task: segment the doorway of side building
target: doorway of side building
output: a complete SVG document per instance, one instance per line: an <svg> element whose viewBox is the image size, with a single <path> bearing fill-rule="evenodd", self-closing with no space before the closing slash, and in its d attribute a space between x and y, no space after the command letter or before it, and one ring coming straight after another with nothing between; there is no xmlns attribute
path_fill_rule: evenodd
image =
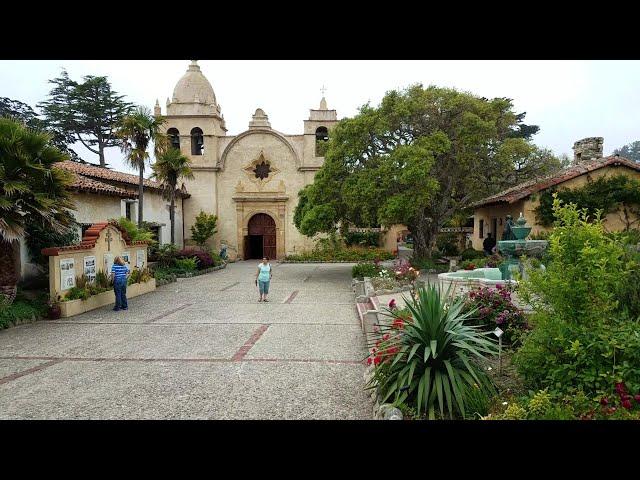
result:
<svg viewBox="0 0 640 480"><path fill-rule="evenodd" d="M259 213L251 217L248 223L248 234L244 239L244 259L260 259L266 255L270 260L276 258L276 229L275 222L271 216L263 213Z"/></svg>

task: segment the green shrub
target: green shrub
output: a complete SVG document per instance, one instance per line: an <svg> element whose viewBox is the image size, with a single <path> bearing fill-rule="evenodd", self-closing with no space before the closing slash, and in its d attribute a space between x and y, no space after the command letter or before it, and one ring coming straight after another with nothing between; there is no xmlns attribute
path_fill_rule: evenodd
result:
<svg viewBox="0 0 640 480"><path fill-rule="evenodd" d="M197 269L197 260L194 258L187 258L183 259L179 259L175 260L175 266L177 271L186 273L196 271Z"/></svg>
<svg viewBox="0 0 640 480"><path fill-rule="evenodd" d="M395 258L392 254L380 248L366 247L344 247L340 246L332 247L325 244L321 248L317 248L310 252L293 255L288 255L284 260L293 261L337 261L352 262L386 260Z"/></svg>
<svg viewBox="0 0 640 480"><path fill-rule="evenodd" d="M347 232L343 234L343 238L347 246L357 245L364 246L378 247L380 243L380 232Z"/></svg>
<svg viewBox="0 0 640 480"><path fill-rule="evenodd" d="M452 233L442 233L444 234L439 234L436 240L436 244L439 251L445 256L457 256L460 252L458 242L458 234Z"/></svg>
<svg viewBox="0 0 640 480"><path fill-rule="evenodd" d="M208 239L217 233L216 226L218 218L216 215L207 213L201 210L195 220L195 224L191 226L192 239L203 249Z"/></svg>
<svg viewBox="0 0 640 480"><path fill-rule="evenodd" d="M420 258L416 257L412 257L410 260L411 265L416 269L420 271L436 270L437 273L441 273L449 271L449 263L436 263L433 258L427 257L422 257Z"/></svg>
<svg viewBox="0 0 640 480"><path fill-rule="evenodd" d="M21 321L44 317L46 313L46 305L36 302L19 299L17 299L10 305L6 304L0 305L0 329L4 329ZM0 300L4 296L0 295Z"/></svg>
<svg viewBox="0 0 640 480"><path fill-rule="evenodd" d="M372 263L358 263L357 265L353 266L352 271L352 277L355 278L373 277L377 276L380 270L378 266Z"/></svg>
<svg viewBox="0 0 640 480"><path fill-rule="evenodd" d="M535 327L524 339L522 346L513 359L518 371L530 387L537 389L549 388L550 393L572 393L580 390L589 396L607 393L616 382L624 381L636 392L640 387L640 322L629 319L619 300L620 285L630 283L632 269L626 261L624 248L606 234L598 216L592 222L584 211L571 204L565 206L555 197L553 206L556 219L556 227L550 236L549 259L546 270L531 270L527 281L521 283L519 292L524 300L533 306Z"/></svg>
<svg viewBox="0 0 640 480"><path fill-rule="evenodd" d="M150 231L143 228L141 229L133 222L125 217L121 217L118 219L110 219L109 222L113 221L117 222L120 227L125 230L132 241L146 241L153 242L153 233Z"/></svg>
<svg viewBox="0 0 640 480"><path fill-rule="evenodd" d="M461 255L461 260L471 260L479 258L483 258L485 255L483 251L470 248L465 250L461 252L460 257Z"/></svg>
<svg viewBox="0 0 640 480"><path fill-rule="evenodd" d="M159 266L163 267L167 267L173 265L177 255L178 249L174 244L168 243L170 244L163 244L154 249L152 258L157 262Z"/></svg>
<svg viewBox="0 0 640 480"><path fill-rule="evenodd" d="M63 301L69 301L79 299L84 300L88 299L90 295L88 290L85 288L81 288L77 286L70 288Z"/></svg>
<svg viewBox="0 0 640 480"><path fill-rule="evenodd" d="M417 290L415 298L403 297L411 319L397 318L398 313L390 310L386 313L395 320L390 326L381 326L378 332L373 332L371 342L372 350L368 362L375 365L374 375L368 387L378 389L384 402L393 397L395 404L404 403L414 406L419 413L428 412L429 419L435 418L435 408L439 408L440 415L465 417L468 408L466 394L469 388L476 386L488 393L493 388L483 369L476 361L485 359L486 354L492 355L496 353L495 341L490 338L488 333L468 324L468 315L462 312L463 300L459 298L452 301L435 286L431 285Z"/></svg>

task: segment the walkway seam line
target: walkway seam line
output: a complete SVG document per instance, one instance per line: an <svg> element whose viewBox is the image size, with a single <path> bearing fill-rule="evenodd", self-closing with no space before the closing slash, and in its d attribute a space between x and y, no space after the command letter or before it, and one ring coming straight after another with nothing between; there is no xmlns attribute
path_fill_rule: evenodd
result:
<svg viewBox="0 0 640 480"><path fill-rule="evenodd" d="M233 356L231 360L234 361L242 361L249 351L269 327L269 324L263 324L255 330L251 337L247 341Z"/></svg>
<svg viewBox="0 0 640 480"><path fill-rule="evenodd" d="M294 290L287 299L282 302L284 304L290 304L297 295L299 292L298 290Z"/></svg>
<svg viewBox="0 0 640 480"><path fill-rule="evenodd" d="M143 322L144 324L148 324L168 316L187 307L193 305L190 303L186 303L188 304L183 304L183 305L174 309L159 315Z"/></svg>
<svg viewBox="0 0 640 480"><path fill-rule="evenodd" d="M53 365L63 362L65 360L57 359L53 359L43 364L33 367L29 369L6 376L0 379L0 385L7 383L22 377L45 369Z"/></svg>

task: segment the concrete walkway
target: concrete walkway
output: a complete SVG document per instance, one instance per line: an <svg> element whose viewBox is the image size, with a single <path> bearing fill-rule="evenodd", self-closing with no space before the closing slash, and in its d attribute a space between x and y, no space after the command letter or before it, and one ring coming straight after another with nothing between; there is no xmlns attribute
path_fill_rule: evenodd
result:
<svg viewBox="0 0 640 480"><path fill-rule="evenodd" d="M0 419L371 419L372 402L363 389L364 358L366 353L355 307L349 264L276 264L268 303L257 303L258 293L253 281L257 262L241 262L228 265L226 269L164 286L149 294L130 299L128 312L114 312L107 307L67 319L37 322L0 331Z"/></svg>

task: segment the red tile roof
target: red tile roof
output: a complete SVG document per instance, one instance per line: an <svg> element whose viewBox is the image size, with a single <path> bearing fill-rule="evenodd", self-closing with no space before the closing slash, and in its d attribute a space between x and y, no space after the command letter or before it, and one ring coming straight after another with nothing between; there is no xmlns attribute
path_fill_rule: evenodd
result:
<svg viewBox="0 0 640 480"><path fill-rule="evenodd" d="M87 164L71 161L65 161L56 164L56 167L79 174L85 177L102 180L110 181L138 187L139 183L139 176L104 168L91 164ZM143 182L145 188L157 191L163 190L161 183L148 179L144 179ZM179 189L177 189L178 195L186 198L190 196L188 193L184 193Z"/></svg>
<svg viewBox="0 0 640 480"><path fill-rule="evenodd" d="M138 197L137 192L127 190L80 175L72 172L74 176L74 181L69 187L69 189L78 191L119 197L122 198L129 198L133 199Z"/></svg>
<svg viewBox="0 0 640 480"><path fill-rule="evenodd" d="M110 225L116 228L120 231L127 246L143 245L147 245L148 241L131 241L131 240L126 230L122 229L117 222L102 222L94 224L85 232L81 243L74 245L58 247L53 247L45 248L41 250L42 255L47 256L57 256L61 253L80 250L86 250L94 248L97 240L100 234L106 227Z"/></svg>
<svg viewBox="0 0 640 480"><path fill-rule="evenodd" d="M472 204L474 208L500 203L505 203L510 204L527 197L532 194L601 168L611 166L623 166L640 172L640 164L626 158L614 156L610 156L587 162L582 162L578 164L564 169L549 176L535 179L525 182L505 190L499 193L481 200Z"/></svg>

